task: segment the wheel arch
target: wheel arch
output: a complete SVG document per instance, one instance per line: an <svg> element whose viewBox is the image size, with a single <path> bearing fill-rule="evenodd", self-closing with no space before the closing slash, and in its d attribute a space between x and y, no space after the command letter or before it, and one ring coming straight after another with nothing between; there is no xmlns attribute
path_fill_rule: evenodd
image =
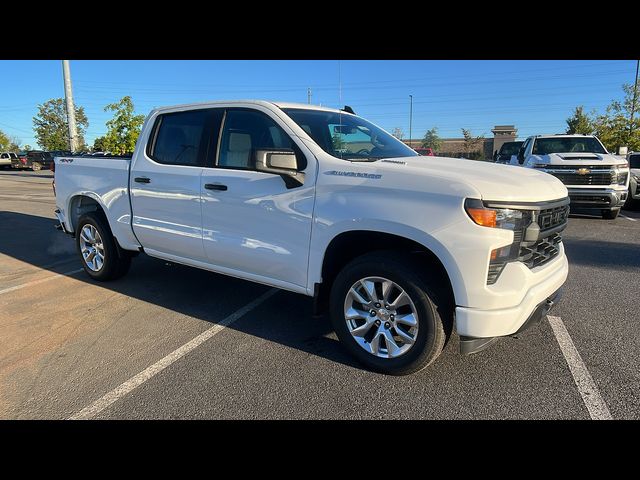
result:
<svg viewBox="0 0 640 480"><path fill-rule="evenodd" d="M439 295L445 299L450 308L455 308L456 300L459 296L454 287L460 284L458 279L461 275L453 259L443 246L433 238L429 243L405 236L378 230L348 230L336 235L329 243L324 251L320 276L321 282L315 284L314 292L316 313L324 312L328 306L329 291L338 272L350 261L364 254L376 251L398 251L415 255L416 261L425 272L433 272L445 281L439 283Z"/></svg>
<svg viewBox="0 0 640 480"><path fill-rule="evenodd" d="M71 197L68 202L67 215L70 231L74 233L75 237L76 228L79 220L83 214L94 211L100 212L104 217L112 233L113 229L106 214L106 209L97 195L90 193L80 193Z"/></svg>

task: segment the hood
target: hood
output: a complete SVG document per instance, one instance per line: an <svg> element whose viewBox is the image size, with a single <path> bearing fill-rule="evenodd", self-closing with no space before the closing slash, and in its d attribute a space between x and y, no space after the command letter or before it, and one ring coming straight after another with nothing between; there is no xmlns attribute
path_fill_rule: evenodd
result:
<svg viewBox="0 0 640 480"><path fill-rule="evenodd" d="M488 162L444 157L421 156L378 160L375 164L379 173L402 173L416 177L421 177L438 182L446 182L450 184L467 184L479 193L483 200L525 202L533 202L554 200L566 197L569 193L562 182L550 174L518 166L499 164ZM421 183L421 179L416 179Z"/></svg>
<svg viewBox="0 0 640 480"><path fill-rule="evenodd" d="M534 164L567 165L601 165L605 166L614 165L622 165L627 162L610 154L601 154L582 152L570 152L568 153L553 153L546 155L533 155L529 157L528 164Z"/></svg>

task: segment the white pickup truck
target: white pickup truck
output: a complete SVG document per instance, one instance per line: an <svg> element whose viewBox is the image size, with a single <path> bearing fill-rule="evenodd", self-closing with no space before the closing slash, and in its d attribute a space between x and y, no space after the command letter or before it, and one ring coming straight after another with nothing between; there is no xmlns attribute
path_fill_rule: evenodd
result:
<svg viewBox="0 0 640 480"><path fill-rule="evenodd" d="M594 211L608 219L615 219L627 200L629 184L629 165L627 161L616 157L608 152L597 137L588 135L540 135L527 138L519 151L514 164L546 172L560 179L568 188L572 207Z"/></svg>
<svg viewBox="0 0 640 480"><path fill-rule="evenodd" d="M407 374L425 367L437 358L456 324L463 354L482 350L499 337L514 335L543 318L567 277L568 265L560 235L567 223L569 198L565 186L552 176L532 170L468 160L421 156L385 131L351 112L300 104L273 103L265 101L228 101L177 106L153 110L145 121L132 158L61 157L55 158L55 182L58 228L75 237L78 253L87 274L97 280L111 280L126 273L133 255L139 253L236 277L315 297L316 312L329 310L335 330L344 347L369 368L391 374Z"/></svg>

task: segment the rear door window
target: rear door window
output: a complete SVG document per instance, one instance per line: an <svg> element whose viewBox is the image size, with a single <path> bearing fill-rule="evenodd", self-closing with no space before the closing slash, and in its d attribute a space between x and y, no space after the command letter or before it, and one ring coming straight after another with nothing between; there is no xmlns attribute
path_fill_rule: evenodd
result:
<svg viewBox="0 0 640 480"><path fill-rule="evenodd" d="M154 132L154 137L147 152L148 156L158 163L183 166L203 166L209 142L207 131L207 126L211 118L212 113L211 109L201 109L182 112L174 112L160 115L156 121Z"/></svg>

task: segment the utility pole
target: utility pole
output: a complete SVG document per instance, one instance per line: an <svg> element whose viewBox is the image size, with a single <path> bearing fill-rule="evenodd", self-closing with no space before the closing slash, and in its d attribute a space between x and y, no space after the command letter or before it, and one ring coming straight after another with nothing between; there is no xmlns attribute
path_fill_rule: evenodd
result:
<svg viewBox="0 0 640 480"><path fill-rule="evenodd" d="M410 110L409 129L409 145L412 149L412 104L412 95L409 95L410 99Z"/></svg>
<svg viewBox="0 0 640 480"><path fill-rule="evenodd" d="M630 115L629 134L629 139L628 143L631 141L634 129L633 126L634 116L636 108L637 95L638 89L638 79L640 64L640 60L637 60L635 80L634 85L634 89L632 103Z"/></svg>
<svg viewBox="0 0 640 480"><path fill-rule="evenodd" d="M70 151L75 152L77 149L77 132L75 118L75 110L73 98L69 61L67 60L62 60L63 68L63 75L65 94L67 116L69 136Z"/></svg>
<svg viewBox="0 0 640 480"><path fill-rule="evenodd" d="M309 86L307 94L308 96L308 104L311 104L311 96L312 96L311 92L311 88Z"/></svg>

